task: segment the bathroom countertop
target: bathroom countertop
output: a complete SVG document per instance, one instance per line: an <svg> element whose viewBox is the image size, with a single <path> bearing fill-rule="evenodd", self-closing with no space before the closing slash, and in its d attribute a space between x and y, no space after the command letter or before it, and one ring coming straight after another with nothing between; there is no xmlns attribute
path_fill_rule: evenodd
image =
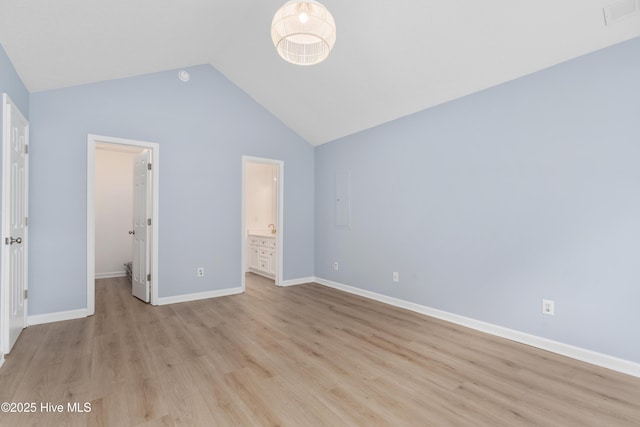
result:
<svg viewBox="0 0 640 427"><path fill-rule="evenodd" d="M276 236L277 235L272 233L268 232L270 233L251 233L247 235L250 237L260 237L275 238Z"/></svg>

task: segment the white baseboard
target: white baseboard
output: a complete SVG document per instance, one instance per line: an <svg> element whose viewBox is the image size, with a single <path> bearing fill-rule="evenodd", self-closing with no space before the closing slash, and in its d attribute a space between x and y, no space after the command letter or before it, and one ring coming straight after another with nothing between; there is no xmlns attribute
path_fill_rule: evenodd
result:
<svg viewBox="0 0 640 427"><path fill-rule="evenodd" d="M219 290L196 293L180 295L176 296L158 298L158 305L163 305L186 302L232 295L239 294L243 292L242 287L237 287L233 288L230 288Z"/></svg>
<svg viewBox="0 0 640 427"><path fill-rule="evenodd" d="M237 287L219 290L196 293L167 297L158 298L158 305L164 305L185 302L193 301L224 296L239 294L243 292L242 287ZM27 321L29 326L48 323L87 317L87 310L85 309L67 311L29 316ZM312 282L314 278L310 277L307 282Z"/></svg>
<svg viewBox="0 0 640 427"><path fill-rule="evenodd" d="M49 323L82 318L87 317L87 309L77 309L79 310L74 310L59 312L50 313L38 315L34 315L28 316L27 322L29 327L30 326Z"/></svg>
<svg viewBox="0 0 640 427"><path fill-rule="evenodd" d="M127 276L127 275L126 271L117 271L113 272L97 273L95 275L95 279L103 279L110 278L123 277Z"/></svg>
<svg viewBox="0 0 640 427"><path fill-rule="evenodd" d="M5 361L4 356L4 354L0 353L0 368L2 367Z"/></svg>
<svg viewBox="0 0 640 427"><path fill-rule="evenodd" d="M414 303L324 279L315 276L315 282L319 284L395 306L447 321L500 337L548 351L636 377L640 377L640 364L612 356L533 335L466 317Z"/></svg>
<svg viewBox="0 0 640 427"><path fill-rule="evenodd" d="M278 285L283 287L299 285L308 283L312 283L316 281L316 277L304 277L306 278L291 279L282 281L282 282Z"/></svg>

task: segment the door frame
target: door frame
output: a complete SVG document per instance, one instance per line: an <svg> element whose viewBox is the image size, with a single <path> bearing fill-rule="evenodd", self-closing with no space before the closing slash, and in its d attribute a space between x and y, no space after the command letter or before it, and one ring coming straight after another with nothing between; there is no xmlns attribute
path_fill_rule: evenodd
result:
<svg viewBox="0 0 640 427"><path fill-rule="evenodd" d="M87 316L95 314L95 156L97 144L109 144L130 146L151 151L152 175L151 231L151 242L150 271L151 275L150 288L150 303L158 306L158 299L159 277L158 273L159 201L159 178L160 174L159 161L159 143L88 134L87 155Z"/></svg>
<svg viewBox="0 0 640 427"><path fill-rule="evenodd" d="M27 146L29 143L30 123L11 99L7 93L2 93L0 127L2 133L0 140L2 155L2 166L1 181L2 191L1 204L2 220L0 226L3 239L9 235L10 199L10 144L9 129L5 129L4 125L7 112L4 107L10 104L15 111L26 123L25 137ZM5 348L5 340L9 340L8 336L10 326L9 315L9 262L10 252L4 243L0 241L0 263L1 267L0 288L0 367L4 361ZM24 289L28 291L28 258L29 228L27 224L24 231L24 247L25 255L24 273L25 277ZM25 161L25 170L27 209L26 213L28 218L29 182L29 159L28 152ZM28 299L24 298L24 326L28 327Z"/></svg>
<svg viewBox="0 0 640 427"><path fill-rule="evenodd" d="M242 155L242 175L241 180L242 184L241 199L241 284L242 292L246 291L245 275L247 258L245 205L246 191L246 167L247 163L258 163L274 165L277 167L278 179L277 185L276 206L277 210L276 215L277 229L276 238L277 268L276 266L275 286L283 286L284 246L283 246L284 222L284 161L266 158L248 156Z"/></svg>

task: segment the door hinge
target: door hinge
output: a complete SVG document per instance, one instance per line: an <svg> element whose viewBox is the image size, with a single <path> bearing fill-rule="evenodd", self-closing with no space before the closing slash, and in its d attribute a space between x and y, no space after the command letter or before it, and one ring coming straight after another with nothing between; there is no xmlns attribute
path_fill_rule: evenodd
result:
<svg viewBox="0 0 640 427"><path fill-rule="evenodd" d="M28 297L28 291L26 288L24 291L24 299L27 299Z"/></svg>
<svg viewBox="0 0 640 427"><path fill-rule="evenodd" d="M25 217L24 221L24 225L25 227L28 226L28 217Z"/></svg>
<svg viewBox="0 0 640 427"><path fill-rule="evenodd" d="M147 164L147 168L150 172L152 169L152 164L150 163Z"/></svg>
<svg viewBox="0 0 640 427"><path fill-rule="evenodd" d="M147 274L147 281L151 281L151 274Z"/></svg>
<svg viewBox="0 0 640 427"><path fill-rule="evenodd" d="M153 223L152 222L151 218L148 218L147 222L147 226L148 224L149 226Z"/></svg>
<svg viewBox="0 0 640 427"><path fill-rule="evenodd" d="M29 152L29 146L30 145L26 144L24 146L24 154L28 154Z"/></svg>
<svg viewBox="0 0 640 427"><path fill-rule="evenodd" d="M5 238L5 245L10 245L10 240L7 236L7 238Z"/></svg>

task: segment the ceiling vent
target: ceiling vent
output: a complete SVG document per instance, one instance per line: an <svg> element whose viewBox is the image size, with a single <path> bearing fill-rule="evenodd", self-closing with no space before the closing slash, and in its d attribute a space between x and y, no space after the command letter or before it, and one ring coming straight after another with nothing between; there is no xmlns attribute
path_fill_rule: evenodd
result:
<svg viewBox="0 0 640 427"><path fill-rule="evenodd" d="M619 0L608 5L603 8L604 17L605 21L605 25L609 26L613 24L619 20L630 15L638 13L640 10L640 0Z"/></svg>

